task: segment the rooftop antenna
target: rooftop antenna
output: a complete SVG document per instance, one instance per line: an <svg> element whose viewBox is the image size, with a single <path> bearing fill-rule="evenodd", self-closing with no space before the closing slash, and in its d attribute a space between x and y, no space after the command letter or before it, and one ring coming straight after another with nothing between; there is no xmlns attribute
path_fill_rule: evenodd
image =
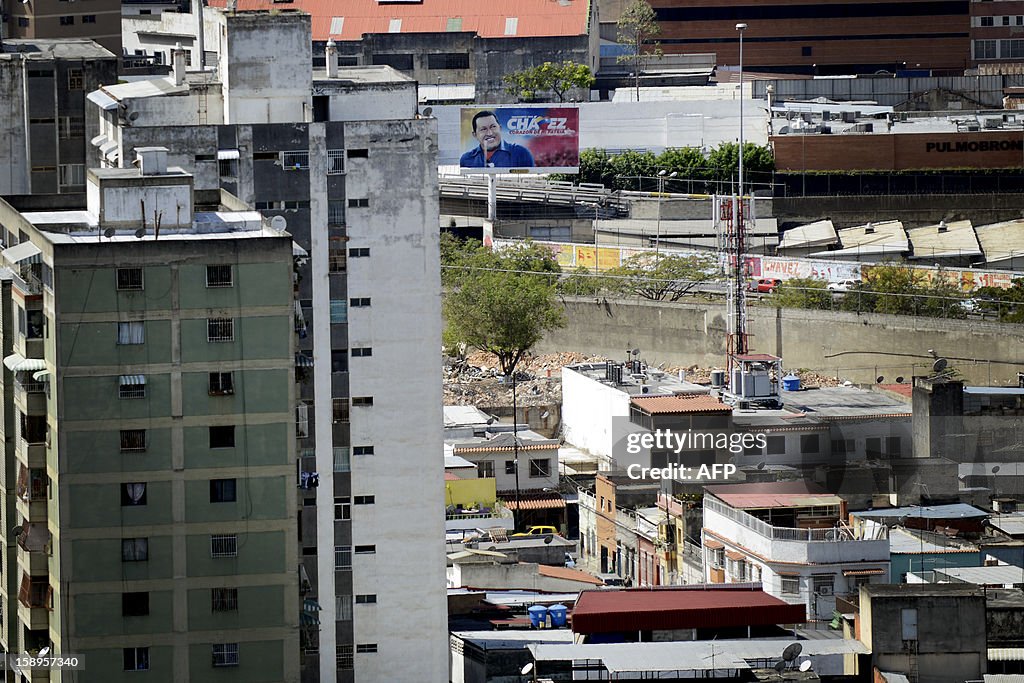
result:
<svg viewBox="0 0 1024 683"><path fill-rule="evenodd" d="M812 661L809 659L801 663L799 667L799 671L804 672L810 671L812 667Z"/></svg>

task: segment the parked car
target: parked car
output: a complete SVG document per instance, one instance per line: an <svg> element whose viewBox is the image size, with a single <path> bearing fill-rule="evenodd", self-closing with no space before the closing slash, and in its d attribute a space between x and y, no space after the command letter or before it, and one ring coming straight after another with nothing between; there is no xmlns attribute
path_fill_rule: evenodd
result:
<svg viewBox="0 0 1024 683"><path fill-rule="evenodd" d="M981 315L988 313L994 314L998 312L996 301L993 297L987 296L976 297L965 299L959 302L960 307L967 313Z"/></svg>
<svg viewBox="0 0 1024 683"><path fill-rule="evenodd" d="M519 532L512 535L514 537L540 536L553 535L558 535L558 531L554 526L534 525L528 528L525 532Z"/></svg>
<svg viewBox="0 0 1024 683"><path fill-rule="evenodd" d="M826 288L830 291L840 293L845 293L856 287L859 283L859 281L852 279L843 279L829 282Z"/></svg>
<svg viewBox="0 0 1024 683"><path fill-rule="evenodd" d="M752 281L749 285L749 291L760 293L773 293L776 288L782 284L782 280L773 278L764 278Z"/></svg>

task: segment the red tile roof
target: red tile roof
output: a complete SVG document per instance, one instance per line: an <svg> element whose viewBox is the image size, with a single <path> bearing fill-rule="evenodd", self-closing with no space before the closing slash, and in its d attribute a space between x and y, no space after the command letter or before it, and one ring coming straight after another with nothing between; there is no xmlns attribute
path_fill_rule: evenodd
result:
<svg viewBox="0 0 1024 683"><path fill-rule="evenodd" d="M524 510L532 510L566 508L566 501L559 493L551 493L549 494L523 494L520 496L521 508ZM517 509L517 503L514 491L502 491L497 493L502 499L506 507L513 511Z"/></svg>
<svg viewBox="0 0 1024 683"><path fill-rule="evenodd" d="M734 508L741 509L755 509L818 506L839 506L842 502L841 498L829 493L824 489L814 484L803 481L791 481L709 486L705 487L705 492L714 496Z"/></svg>
<svg viewBox="0 0 1024 683"><path fill-rule="evenodd" d="M905 383L901 384L879 384L877 388L894 393L907 398L912 398L913 385Z"/></svg>
<svg viewBox="0 0 1024 683"><path fill-rule="evenodd" d="M461 479L461 478L451 472L446 471L444 477L446 481L457 481Z"/></svg>
<svg viewBox="0 0 1024 683"><path fill-rule="evenodd" d="M731 412L732 408L722 403L718 399L707 394L660 396L648 397L636 397L632 399L632 404L651 414L687 414L710 413L724 413Z"/></svg>
<svg viewBox="0 0 1024 683"><path fill-rule="evenodd" d="M760 590L745 586L717 586L679 586L649 589L603 590L589 590L581 593L573 610L573 631L582 634L628 632L693 628L722 628L802 623L806 621L805 606L791 605Z"/></svg>
<svg viewBox="0 0 1024 683"><path fill-rule="evenodd" d="M443 33L449 31L449 20L461 20L458 31L472 32L486 38L521 37L576 36L588 34L590 6L588 0L503 0L499 2L480 2L476 0L423 0L419 2L380 2L376 0L347 0L340 2L329 0L295 0L284 5L268 0L237 0L237 11L285 9L303 10L312 16L312 40L325 41L330 37L338 41L359 41L364 34L388 34L392 20L401 19L400 33ZM506 36L507 19L515 19L514 35ZM208 5L224 8L228 0L210 0ZM340 23L341 32L331 33L333 23L336 31ZM331 22L335 18L344 18L341 22Z"/></svg>
<svg viewBox="0 0 1024 683"><path fill-rule="evenodd" d="M595 585L604 585L603 581L585 572L564 567L560 567L541 565L538 568L538 573L543 576L588 583Z"/></svg>

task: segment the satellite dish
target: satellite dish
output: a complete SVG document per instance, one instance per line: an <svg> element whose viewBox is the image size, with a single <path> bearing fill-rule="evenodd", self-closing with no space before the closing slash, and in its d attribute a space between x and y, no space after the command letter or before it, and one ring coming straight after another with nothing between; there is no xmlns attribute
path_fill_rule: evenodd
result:
<svg viewBox="0 0 1024 683"><path fill-rule="evenodd" d="M876 383L880 384L884 382L884 376L878 376L876 379Z"/></svg>
<svg viewBox="0 0 1024 683"><path fill-rule="evenodd" d="M785 661L778 661L774 666L774 668L777 672L781 673L786 670L787 665Z"/></svg>
<svg viewBox="0 0 1024 683"><path fill-rule="evenodd" d="M133 121L137 120L139 116L139 112L132 112L127 117L129 121Z"/></svg>
<svg viewBox="0 0 1024 683"><path fill-rule="evenodd" d="M545 544L549 544L552 542L553 538L550 534L545 536L544 541Z"/></svg>
<svg viewBox="0 0 1024 683"><path fill-rule="evenodd" d="M39 651L38 654L39 657L45 657L50 651L50 647L46 646Z"/></svg>
<svg viewBox="0 0 1024 683"><path fill-rule="evenodd" d="M640 350L639 348L635 348L630 351L630 352L633 356L637 356L640 354Z"/></svg>
<svg viewBox="0 0 1024 683"><path fill-rule="evenodd" d="M545 419L550 416L548 411L545 411L540 415L541 419Z"/></svg>
<svg viewBox="0 0 1024 683"><path fill-rule="evenodd" d="M23 527L19 525L11 529L10 533L12 536L19 535L23 532Z"/></svg>
<svg viewBox="0 0 1024 683"><path fill-rule="evenodd" d="M492 545L487 550L487 551L492 552L496 552L497 550L496 546Z"/></svg>
<svg viewBox="0 0 1024 683"><path fill-rule="evenodd" d="M103 233L106 238L111 238L116 234L116 230L113 228L107 228Z"/></svg>
<svg viewBox="0 0 1024 683"><path fill-rule="evenodd" d="M939 373L945 370L949 362L944 358L937 358L934 362L932 366L933 372Z"/></svg>
<svg viewBox="0 0 1024 683"><path fill-rule="evenodd" d="M809 671L812 667L812 660L806 660L799 665L799 671L804 672Z"/></svg>
<svg viewBox="0 0 1024 683"><path fill-rule="evenodd" d="M799 643L793 643L785 648L783 652L782 657L785 662L793 662L802 651L802 645Z"/></svg>
<svg viewBox="0 0 1024 683"><path fill-rule="evenodd" d="M287 220L282 216L278 215L273 217L272 216L270 223L272 228L279 231L283 231L287 226Z"/></svg>
<svg viewBox="0 0 1024 683"><path fill-rule="evenodd" d="M135 237L140 239L144 237L146 235L146 231L145 228L140 228L135 231Z"/></svg>
<svg viewBox="0 0 1024 683"><path fill-rule="evenodd" d="M897 384L902 384L904 381L904 377L902 376L897 376L895 381L896 381Z"/></svg>
<svg viewBox="0 0 1024 683"><path fill-rule="evenodd" d="M1001 470L1000 466L996 465L991 468L991 472L992 474L996 474Z"/></svg>
<svg viewBox="0 0 1024 683"><path fill-rule="evenodd" d="M424 108L421 114L424 117L430 117L432 114L432 107L428 107L430 106Z"/></svg>
<svg viewBox="0 0 1024 683"><path fill-rule="evenodd" d="M764 469L766 465L766 461L761 461L756 465L756 469L760 471Z"/></svg>
<svg viewBox="0 0 1024 683"><path fill-rule="evenodd" d="M534 667L534 663L530 662L523 666L521 670L521 675L527 675L532 672Z"/></svg>

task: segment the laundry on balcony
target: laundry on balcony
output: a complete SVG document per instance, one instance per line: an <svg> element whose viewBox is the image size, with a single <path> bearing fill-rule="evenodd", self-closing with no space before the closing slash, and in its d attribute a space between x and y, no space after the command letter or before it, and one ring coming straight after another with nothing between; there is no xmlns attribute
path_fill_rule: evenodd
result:
<svg viewBox="0 0 1024 683"><path fill-rule="evenodd" d="M317 488L319 484L319 476L318 472L311 472L303 471L300 475L299 488L304 489L308 489Z"/></svg>

